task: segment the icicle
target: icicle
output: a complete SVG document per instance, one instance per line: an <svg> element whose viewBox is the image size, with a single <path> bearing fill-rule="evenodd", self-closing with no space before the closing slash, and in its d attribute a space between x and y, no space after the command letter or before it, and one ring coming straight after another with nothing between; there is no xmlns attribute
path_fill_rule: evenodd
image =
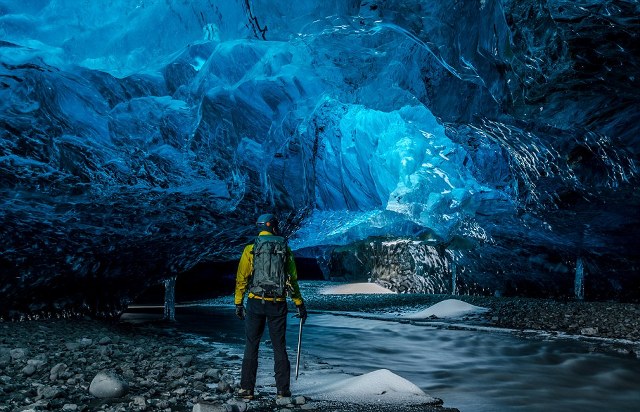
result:
<svg viewBox="0 0 640 412"><path fill-rule="evenodd" d="M452 257L451 268L451 273L452 295L456 295L458 294L457 287L457 267L455 255L454 253Z"/></svg>
<svg viewBox="0 0 640 412"><path fill-rule="evenodd" d="M584 300L584 270L582 258L578 256L576 264L575 280L574 285L575 298L579 300Z"/></svg>
<svg viewBox="0 0 640 412"><path fill-rule="evenodd" d="M163 319L169 321L175 321L175 294L176 276L174 276L164 280L165 291L164 314Z"/></svg>

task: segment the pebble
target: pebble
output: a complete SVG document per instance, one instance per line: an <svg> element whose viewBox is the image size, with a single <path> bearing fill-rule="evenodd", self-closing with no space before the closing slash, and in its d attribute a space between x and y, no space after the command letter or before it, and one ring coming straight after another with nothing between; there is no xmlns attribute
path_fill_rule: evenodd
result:
<svg viewBox="0 0 640 412"><path fill-rule="evenodd" d="M51 381L55 381L67 371L68 366L64 363L57 363L50 371L50 379Z"/></svg>
<svg viewBox="0 0 640 412"><path fill-rule="evenodd" d="M26 376L31 376L36 372L37 368L33 364L29 364L22 369L22 373Z"/></svg>
<svg viewBox="0 0 640 412"><path fill-rule="evenodd" d="M139 408L139 409L146 408L147 403L145 398L142 396L135 396L133 399L133 406Z"/></svg>
<svg viewBox="0 0 640 412"><path fill-rule="evenodd" d="M6 348L0 347L0 367L4 367L10 364L11 360L11 355L10 350Z"/></svg>
<svg viewBox="0 0 640 412"><path fill-rule="evenodd" d="M54 386L40 386L37 390L37 394L42 397L46 399L53 399L64 396L64 392L61 388Z"/></svg>
<svg viewBox="0 0 640 412"><path fill-rule="evenodd" d="M112 343L112 341L110 337L103 337L98 341L99 345L106 345Z"/></svg>
<svg viewBox="0 0 640 412"><path fill-rule="evenodd" d="M284 398L280 398L276 399L276 405L280 406L284 406L292 404L292 399L289 397L282 397Z"/></svg>
<svg viewBox="0 0 640 412"><path fill-rule="evenodd" d="M223 380L220 380L218 384L218 390L221 392L229 392L231 389L231 385L227 382Z"/></svg>
<svg viewBox="0 0 640 412"><path fill-rule="evenodd" d="M203 403L199 402L193 406L192 412L233 412L233 408L229 405L225 405L213 404Z"/></svg>
<svg viewBox="0 0 640 412"><path fill-rule="evenodd" d="M10 356L13 361L21 360L22 359L26 357L27 353L27 349L21 348L17 348L10 350Z"/></svg>
<svg viewBox="0 0 640 412"><path fill-rule="evenodd" d="M234 412L246 412L248 409L248 404L245 402L241 400L237 399L230 399L227 403L232 406Z"/></svg>

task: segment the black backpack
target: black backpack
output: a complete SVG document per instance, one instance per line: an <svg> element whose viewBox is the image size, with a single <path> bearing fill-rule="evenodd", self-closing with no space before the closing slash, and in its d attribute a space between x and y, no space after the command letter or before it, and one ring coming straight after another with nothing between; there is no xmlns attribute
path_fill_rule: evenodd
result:
<svg viewBox="0 0 640 412"><path fill-rule="evenodd" d="M283 237L271 235L269 236L258 236L254 242L253 255L253 274L249 291L257 296L277 298L285 296L288 289L288 278L287 269L288 249L286 241Z"/></svg>

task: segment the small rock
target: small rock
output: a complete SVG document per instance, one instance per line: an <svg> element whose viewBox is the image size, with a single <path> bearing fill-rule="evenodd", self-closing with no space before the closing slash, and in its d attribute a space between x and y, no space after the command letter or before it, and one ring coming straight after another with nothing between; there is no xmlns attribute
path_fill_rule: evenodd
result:
<svg viewBox="0 0 640 412"><path fill-rule="evenodd" d="M88 346L92 345L93 341L92 339L87 338L83 338L78 341L81 346Z"/></svg>
<svg viewBox="0 0 640 412"><path fill-rule="evenodd" d="M193 360L193 356L189 355L185 355L187 356L180 356L176 358L176 359L180 365L180 366L185 367L190 366Z"/></svg>
<svg viewBox="0 0 640 412"><path fill-rule="evenodd" d="M221 371L218 369L211 368L206 370L204 376L210 378L219 379L221 375Z"/></svg>
<svg viewBox="0 0 640 412"><path fill-rule="evenodd" d="M193 406L192 412L233 412L233 408L229 405L211 404L200 402Z"/></svg>
<svg viewBox="0 0 640 412"><path fill-rule="evenodd" d="M167 377L173 379L180 378L184 375L184 371L182 368L176 367L178 368L173 368L168 371L166 375Z"/></svg>
<svg viewBox="0 0 640 412"><path fill-rule="evenodd" d="M108 346L100 346L98 349L98 353L102 356L110 356L113 352L112 348Z"/></svg>
<svg viewBox="0 0 640 412"><path fill-rule="evenodd" d="M80 344L76 342L68 342L64 344L68 351L76 351L80 348Z"/></svg>
<svg viewBox="0 0 640 412"><path fill-rule="evenodd" d="M582 328L579 332L583 335L590 336L597 335L598 333L598 328L586 327L588 328Z"/></svg>
<svg viewBox="0 0 640 412"><path fill-rule="evenodd" d="M57 379L67 371L68 367L65 363L58 363L51 369L50 374L50 380L53 381L57 380Z"/></svg>
<svg viewBox="0 0 640 412"><path fill-rule="evenodd" d="M49 409L50 405L48 401L40 400L36 402L29 405L25 408L24 409L20 409L21 412L33 411L34 412Z"/></svg>
<svg viewBox="0 0 640 412"><path fill-rule="evenodd" d="M306 402L306 398L303 396L298 396L293 399L293 404L296 405L304 405Z"/></svg>
<svg viewBox="0 0 640 412"><path fill-rule="evenodd" d="M22 373L26 376L31 376L36 372L37 368L32 364L29 364L22 369Z"/></svg>
<svg viewBox="0 0 640 412"><path fill-rule="evenodd" d="M185 395L183 394L187 393L188 389L184 387L181 387L177 389L173 392L177 395Z"/></svg>
<svg viewBox="0 0 640 412"><path fill-rule="evenodd" d="M64 392L61 388L54 386L40 386L37 390L38 395L41 396L46 399L53 399L64 396Z"/></svg>
<svg viewBox="0 0 640 412"><path fill-rule="evenodd" d="M218 384L218 390L221 392L229 392L231 389L231 387L229 383L223 380L220 380Z"/></svg>
<svg viewBox="0 0 640 412"><path fill-rule="evenodd" d="M106 345L112 343L112 341L110 337L104 337L100 339L98 343L100 345Z"/></svg>
<svg viewBox="0 0 640 412"><path fill-rule="evenodd" d="M62 411L76 411L79 409L78 405L74 404L66 404L62 407Z"/></svg>
<svg viewBox="0 0 640 412"><path fill-rule="evenodd" d="M27 363L33 365L38 369L47 363L47 358L45 354L41 354L39 355L33 359L28 360Z"/></svg>
<svg viewBox="0 0 640 412"><path fill-rule="evenodd" d="M21 348L17 348L10 350L10 355L11 359L15 361L18 360L25 358L27 354L27 349Z"/></svg>
<svg viewBox="0 0 640 412"><path fill-rule="evenodd" d="M99 398L118 398L124 396L127 391L127 385L114 371L100 371L93 379L90 385L89 390L90 394Z"/></svg>
<svg viewBox="0 0 640 412"><path fill-rule="evenodd" d="M231 406L232 406L232 410L235 412L246 412L248 409L248 404L245 402L241 400L232 398L226 403Z"/></svg>
<svg viewBox="0 0 640 412"><path fill-rule="evenodd" d="M142 396L135 396L133 399L133 406L139 409L144 410L146 409L147 405L146 403L146 399Z"/></svg>
<svg viewBox="0 0 640 412"><path fill-rule="evenodd" d="M284 397L276 399L276 405L280 406L284 406L288 405L292 403L292 399L289 397Z"/></svg>
<svg viewBox="0 0 640 412"><path fill-rule="evenodd" d="M302 410L315 410L316 408L314 404L312 404L308 403L308 404L301 405L300 408Z"/></svg>
<svg viewBox="0 0 640 412"><path fill-rule="evenodd" d="M0 347L0 367L4 367L10 364L11 360L11 354L9 349Z"/></svg>

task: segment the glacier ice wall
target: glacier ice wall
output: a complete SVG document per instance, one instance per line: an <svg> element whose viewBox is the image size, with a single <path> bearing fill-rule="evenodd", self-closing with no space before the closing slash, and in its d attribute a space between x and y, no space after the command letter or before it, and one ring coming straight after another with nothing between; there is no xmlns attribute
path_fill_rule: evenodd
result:
<svg viewBox="0 0 640 412"><path fill-rule="evenodd" d="M638 298L638 179L639 69L637 3L628 1L504 1L426 2L418 0L340 1L213 1L167 2L158 0L77 2L69 0L7 1L0 1L0 221L1 314L85 308L93 313L115 313L146 285L185 271L202 262L236 259L242 246L253 234L254 217L266 210L278 211L292 246L302 255L316 257L328 272L339 255L357 253L361 241L374 238L377 256L398 253L398 241L409 255L434 248L431 269L411 264L413 274L450 272L453 257L465 292L563 295L572 290L576 261L584 262L586 296L593 298Z"/></svg>

